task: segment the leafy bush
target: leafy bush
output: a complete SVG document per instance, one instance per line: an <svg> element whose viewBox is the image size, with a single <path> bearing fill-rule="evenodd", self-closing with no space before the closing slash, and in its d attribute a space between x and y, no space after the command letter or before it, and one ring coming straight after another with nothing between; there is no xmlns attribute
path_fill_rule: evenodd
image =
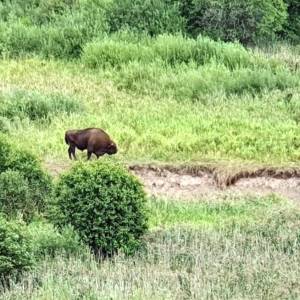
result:
<svg viewBox="0 0 300 300"><path fill-rule="evenodd" d="M108 39L103 39L105 40L92 42L87 44L84 50L82 59L84 63L88 66L93 68L103 66L118 67L122 64L127 63L138 60L146 61L150 61L153 57L153 53L149 47L144 47L141 45L120 41L116 41Z"/></svg>
<svg viewBox="0 0 300 300"><path fill-rule="evenodd" d="M7 24L1 24L0 33L0 53L6 53L10 56L15 57L21 56L26 54L30 54L39 53L41 49L42 45L42 33L41 29L35 26L28 26L18 22L17 23Z"/></svg>
<svg viewBox="0 0 300 300"><path fill-rule="evenodd" d="M300 42L300 2L297 0L285 0L286 3L288 7L288 19L284 27L284 32L283 30L284 37L287 37L294 42L299 44Z"/></svg>
<svg viewBox="0 0 300 300"><path fill-rule="evenodd" d="M28 226L28 234L32 242L32 251L35 258L37 260L43 259L45 256L49 256L53 257L56 255L64 255L68 256L73 255L84 255L88 249L82 244L78 235L71 227L64 227L60 232L50 223L44 220L38 220L31 222Z"/></svg>
<svg viewBox="0 0 300 300"><path fill-rule="evenodd" d="M27 221L32 218L36 209L35 204L30 194L30 188L27 180L20 172L16 171L11 171L10 170L0 173L0 212L6 215L10 218L14 218L19 215L20 215Z"/></svg>
<svg viewBox="0 0 300 300"><path fill-rule="evenodd" d="M58 16L63 14L70 9L75 6L78 1L79 0L42 0L40 1L36 1L36 5L31 5L31 17L32 21L36 24L44 24L49 22L55 20Z"/></svg>
<svg viewBox="0 0 300 300"><path fill-rule="evenodd" d="M60 15L64 14L68 10L75 6L78 0L28 0L25 1L21 0L2 0L0 3L0 15L2 20L9 21L21 20L23 23L27 23L29 25L36 24L34 25L39 25L47 23L52 22Z"/></svg>
<svg viewBox="0 0 300 300"><path fill-rule="evenodd" d="M28 182L29 192L31 198L29 202L32 205L34 205L36 211L43 211L45 208L45 204L48 197L52 189L52 184L50 176L43 171L39 162L33 155L28 152L21 149L17 149L14 145L8 142L4 135L0 135L0 173L10 170L19 172L19 180L24 182L22 183ZM5 175L1 179L8 182L9 173ZM10 184L12 185L17 182L12 180ZM21 180L21 175L23 176ZM28 212L30 216L31 213Z"/></svg>
<svg viewBox="0 0 300 300"><path fill-rule="evenodd" d="M98 252L105 256L111 255L117 251L121 250L128 254L132 253L140 243L140 239L146 230L145 201L145 195L142 187L138 180L122 168L111 163L100 161L89 164L78 164L70 171L61 177L59 182L56 187L55 192L56 200L53 207L55 212L52 215L53 221L59 225L71 224L79 234L83 241L89 245L96 252Z"/></svg>
<svg viewBox="0 0 300 300"><path fill-rule="evenodd" d="M9 94L0 94L0 115L7 118L12 119L18 118L22 119L24 118L28 118L33 121L36 120L44 120L51 121L51 116L63 112L68 114L82 110L78 102L58 94L55 94L47 96L34 92L16 91Z"/></svg>
<svg viewBox="0 0 300 300"><path fill-rule="evenodd" d="M56 27L50 27L45 29L45 37L43 43L43 47L42 52L45 57L68 58L75 58L80 56L85 39L82 33L79 28L74 27L70 26L66 26L62 28Z"/></svg>
<svg viewBox="0 0 300 300"><path fill-rule="evenodd" d="M19 273L28 269L32 266L33 262L32 256L30 239L28 239L26 231L24 225L18 222L14 221L8 221L0 215L0 275L1 279L5 279L9 275Z"/></svg>
<svg viewBox="0 0 300 300"><path fill-rule="evenodd" d="M265 1L253 0L238 0L234 1L228 0L218 0L214 1L206 0L183 0L181 7L182 14L187 20L187 32L195 37L200 34L207 35L215 39L219 39L227 41L231 41L238 40L243 43L247 44L255 42L259 39L267 39L274 38L276 33L280 31L287 17L287 12L285 3L281 0L269 0Z"/></svg>
<svg viewBox="0 0 300 300"><path fill-rule="evenodd" d="M77 0L52 0L50 1L31 1L26 4L18 1L5 1L5 3L0 5L0 15L5 22L0 24L0 51L14 57L20 56L24 54L33 53L41 54L46 57L67 58L78 58L85 43L103 32L107 31L107 23L105 17L105 7L104 3L95 1L83 1L79 3Z"/></svg>
<svg viewBox="0 0 300 300"><path fill-rule="evenodd" d="M129 28L132 30L139 32L146 32L152 36L163 33L173 33L182 32L184 28L184 18L180 17L179 5L178 1L168 0L113 0L107 11L107 19L110 27L110 31L113 32L117 31L123 28Z"/></svg>

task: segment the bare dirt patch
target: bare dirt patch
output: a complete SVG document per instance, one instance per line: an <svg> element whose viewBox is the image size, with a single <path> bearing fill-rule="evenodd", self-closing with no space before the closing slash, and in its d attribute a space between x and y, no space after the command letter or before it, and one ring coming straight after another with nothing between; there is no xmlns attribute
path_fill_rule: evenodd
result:
<svg viewBox="0 0 300 300"><path fill-rule="evenodd" d="M250 171L240 172L224 177L224 171L219 171L216 169L200 169L196 172L189 172L189 169L175 170L163 168L132 166L132 172L141 179L145 186L146 191L151 195L157 197L166 197L181 200L223 197L229 195L244 196L248 195L263 196L271 194L276 194L284 198L290 199L295 201L300 200L300 177L298 173L290 170L285 171L281 170L265 170L263 173L262 169Z"/></svg>
<svg viewBox="0 0 300 300"><path fill-rule="evenodd" d="M130 165L128 167L143 183L148 194L152 196L166 198L187 200L198 199L207 199L223 197L231 195L238 196L246 196L250 195L261 196L265 196L271 194L276 194L284 198L300 202L300 168L280 168L266 167L264 168L246 167L238 169L230 167L217 167L213 165L180 166L166 165ZM47 161L46 167L52 175L57 176L65 170L70 168L71 164L68 162L63 162Z"/></svg>

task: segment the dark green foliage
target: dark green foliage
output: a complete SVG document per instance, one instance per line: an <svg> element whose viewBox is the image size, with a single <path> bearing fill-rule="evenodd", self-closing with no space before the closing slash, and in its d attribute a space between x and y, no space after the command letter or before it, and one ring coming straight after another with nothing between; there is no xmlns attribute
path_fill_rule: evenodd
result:
<svg viewBox="0 0 300 300"><path fill-rule="evenodd" d="M22 216L25 221L30 220L33 216L36 210L35 203L31 197L30 188L27 180L20 172L16 171L11 171L9 170L4 172L0 173L0 212L4 214L10 218L15 218L18 216Z"/></svg>
<svg viewBox="0 0 300 300"><path fill-rule="evenodd" d="M289 39L295 43L300 43L300 1L298 0L285 0L286 3L288 7L288 19L285 25L283 33L282 33L284 38L288 38Z"/></svg>
<svg viewBox="0 0 300 300"><path fill-rule="evenodd" d="M108 17L107 17L111 32L117 31L123 28L129 28L134 31L141 32L145 32L152 36L164 33L175 33L183 31L185 22L183 17L180 16L179 5L178 1L170 0L115 0L112 1L107 13Z"/></svg>
<svg viewBox="0 0 300 300"><path fill-rule="evenodd" d="M70 114L74 112L82 111L83 108L75 101L64 96L57 94L46 96L36 92L16 91L9 94L4 93L0 94L0 116L5 117L9 119L14 119L19 118L21 119L28 118L33 121L38 120L45 120L50 121L52 116L58 113L63 113Z"/></svg>
<svg viewBox="0 0 300 300"><path fill-rule="evenodd" d="M6 1L0 5L0 14L6 22L0 24L0 53L6 53L11 56L21 56L25 54L34 53L41 54L45 57L68 58L76 58L80 56L81 50L85 43L93 38L98 36L107 29L105 18L104 4L100 1L91 0L87 1L67 0L63 1L59 0L44 1L26 1L22 2L18 1Z"/></svg>
<svg viewBox="0 0 300 300"><path fill-rule="evenodd" d="M28 269L32 266L33 262L31 251L31 245L30 241L27 236L26 229L23 224L15 221L8 221L1 216L0 217L0 277L1 281L9 275L13 274L17 274Z"/></svg>
<svg viewBox="0 0 300 300"><path fill-rule="evenodd" d="M54 20L58 15L62 15L68 10L72 8L79 1L75 0L25 0L27 1L19 0L2 0L0 4L0 13L1 19L6 21L13 20L20 20L25 23L30 24L34 24L39 25L47 23Z"/></svg>
<svg viewBox="0 0 300 300"><path fill-rule="evenodd" d="M27 55L38 54L46 58L51 57L69 59L79 58L86 44L94 39L101 38L109 32L114 33L125 29L137 34L146 34L153 36L165 33L172 34L180 32L196 38L199 34L226 41L232 41L237 40L245 44L251 44L275 39L278 35L285 36L295 41L299 41L299 0L269 0L265 1L255 0L164 0L113 0L109 1L95 0L63 0L37 1L5 0L0 3L0 54L15 57Z"/></svg>
<svg viewBox="0 0 300 300"><path fill-rule="evenodd" d="M199 34L207 35L215 39L219 39L227 41L232 41L236 40L247 44L255 42L260 39L267 39L274 38L276 33L280 31L287 17L286 6L282 0L269 0L265 1L253 0L237 0L233 1L229 0L218 0L214 1L206 0L182 0L181 12L187 20L187 32L195 37Z"/></svg>
<svg viewBox="0 0 300 300"><path fill-rule="evenodd" d="M52 189L52 185L51 178L45 173L41 167L40 163L33 155L28 152L21 149L17 149L14 145L8 142L6 138L2 135L0 135L0 174L8 170L15 171L19 172L19 175L22 175L22 179L19 176L19 179L24 181L28 182L29 191L31 199L30 200L31 205L34 205L36 211L43 211L45 208L45 204L48 197ZM3 175L8 181L7 175ZM13 180L10 184L14 184Z"/></svg>
<svg viewBox="0 0 300 300"><path fill-rule="evenodd" d="M72 170L61 177L55 191L56 200L53 207L53 221L59 225L64 225L68 224L72 225L79 234L83 241L89 245L96 253L98 252L105 256L111 255L119 250L121 250L128 254L132 253L140 243L140 239L145 232L147 227L146 223L145 208L145 194L141 185L137 179L123 168L108 162L98 161L90 164L77 164Z"/></svg>
<svg viewBox="0 0 300 300"><path fill-rule="evenodd" d="M44 37L42 52L44 57L69 58L75 58L80 56L83 43L84 45L84 37L82 33L78 28L70 26L66 26L62 28L56 27L51 27L45 30L45 39Z"/></svg>

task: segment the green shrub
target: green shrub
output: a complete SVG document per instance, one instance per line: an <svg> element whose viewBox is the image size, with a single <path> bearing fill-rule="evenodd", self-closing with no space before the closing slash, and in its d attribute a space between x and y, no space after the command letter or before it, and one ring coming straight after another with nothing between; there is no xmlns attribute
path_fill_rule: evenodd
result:
<svg viewBox="0 0 300 300"><path fill-rule="evenodd" d="M181 7L182 14L187 20L187 32L195 37L200 34L207 35L215 39L219 39L227 41L232 41L237 40L245 44L253 43L260 39L266 40L274 37L282 28L287 17L287 11L285 3L281 0L269 0L265 1L253 0L238 0L234 1L228 0L218 0L214 1L206 0L183 0Z"/></svg>
<svg viewBox="0 0 300 300"><path fill-rule="evenodd" d="M285 23L283 34L284 38L287 38L294 42L294 43L299 44L300 42L300 2L297 0L285 0L286 3L288 7L288 18L286 24Z"/></svg>
<svg viewBox="0 0 300 300"><path fill-rule="evenodd" d="M145 203L145 195L142 186L136 178L121 167L108 162L100 161L89 164L78 164L70 171L61 177L56 187L55 192L56 200L53 207L54 207L53 221L59 225L71 224L85 242L96 252L98 252L105 256L111 255L117 251L121 250L128 254L132 253L140 243L140 238L145 232L146 228Z"/></svg>
<svg viewBox="0 0 300 300"><path fill-rule="evenodd" d="M23 271L27 270L32 266L33 262L30 239L27 236L26 229L22 223L14 221L8 221L0 215L0 277L2 280L13 274L17 274Z"/></svg>
<svg viewBox="0 0 300 300"><path fill-rule="evenodd" d="M103 32L107 31L107 23L105 17L105 7L104 3L92 0L79 2L76 0L52 0L50 1L33 1L25 5L18 1L5 1L0 7L0 13L3 17L1 20L6 22L0 24L0 52L16 57L26 54L31 53L41 54L46 57L65 58L67 59L79 57L85 43L100 35Z"/></svg>
<svg viewBox="0 0 300 300"><path fill-rule="evenodd" d="M139 32L145 32L152 36L163 33L174 33L181 32L184 28L184 18L180 17L179 5L177 1L169 0L113 0L107 11L107 19L110 27L110 31L113 32L117 31L123 28L129 28L132 30Z"/></svg>
<svg viewBox="0 0 300 300"><path fill-rule="evenodd" d="M34 204L35 210L38 211L43 211L45 208L46 202L51 192L52 188L52 183L51 179L49 175L45 173L41 167L40 163L33 155L26 151L17 148L12 144L8 142L4 135L0 135L0 173L10 170L19 172L23 177L23 179L18 179L28 182L29 192L31 198L30 203ZM10 176L6 173L6 175L2 175L8 180L6 176Z"/></svg>
<svg viewBox="0 0 300 300"><path fill-rule="evenodd" d="M11 21L20 20L25 23L29 25L39 25L48 23L55 20L58 16L63 14L70 9L75 6L78 0L28 0L25 1L21 0L2 0L0 4L0 13L1 19L7 22Z"/></svg>
<svg viewBox="0 0 300 300"><path fill-rule="evenodd" d="M63 255L67 256L76 255L84 255L88 249L83 245L77 233L70 227L64 227L60 232L50 223L44 220L37 220L32 222L28 226L28 234L32 242L32 251L34 256L37 261L42 259L46 256L54 257L56 255Z"/></svg>
<svg viewBox="0 0 300 300"><path fill-rule="evenodd" d="M67 98L59 94L47 95L40 94L36 92L19 91L15 91L7 94L5 93L0 94L0 115L9 119L21 118L20 119L28 118L33 121L38 120L44 120L51 121L51 116L55 115L58 113L63 113L70 114L74 112L82 111L82 107L77 102L72 99Z"/></svg>
<svg viewBox="0 0 300 300"><path fill-rule="evenodd" d="M40 0L42 1L37 1L35 7L33 4L31 7L31 18L34 23L39 25L43 24L48 23L55 20L58 16L63 14L77 4L78 0Z"/></svg>
<svg viewBox="0 0 300 300"><path fill-rule="evenodd" d="M85 39L81 30L77 27L70 26L66 26L62 28L58 27L45 27L44 32L45 36L43 40L42 53L46 58L50 57L61 58L75 58L80 56Z"/></svg>
<svg viewBox="0 0 300 300"><path fill-rule="evenodd" d="M88 66L94 68L102 66L103 67L107 66L110 67L120 67L121 64L128 63L132 61L150 61L153 57L153 53L149 47L144 47L141 45L126 42L122 41L116 41L109 39L104 39L104 40L92 42L87 44L84 50L82 58L83 62Z"/></svg>
<svg viewBox="0 0 300 300"><path fill-rule="evenodd" d="M80 1L79 5L76 5L71 9L67 11L63 14L56 17L55 21L52 26L60 28L70 27L77 28L81 33L85 41L89 41L95 38L100 36L108 31L108 26L105 13L106 11L106 5L105 1L99 0L84 0Z"/></svg>
<svg viewBox="0 0 300 300"><path fill-rule="evenodd" d="M1 53L6 52L9 56L16 57L21 56L26 54L30 54L39 53L41 49L42 45L42 33L41 29L35 26L28 26L18 22L17 23L7 24L2 23L0 31L0 41Z"/></svg>
<svg viewBox="0 0 300 300"><path fill-rule="evenodd" d="M35 203L32 198L30 192L30 188L27 180L24 175L17 171L11 171L10 170L0 173L0 212L1 212L10 218L15 218L18 216L22 216L25 221L30 220L33 216L36 210Z"/></svg>

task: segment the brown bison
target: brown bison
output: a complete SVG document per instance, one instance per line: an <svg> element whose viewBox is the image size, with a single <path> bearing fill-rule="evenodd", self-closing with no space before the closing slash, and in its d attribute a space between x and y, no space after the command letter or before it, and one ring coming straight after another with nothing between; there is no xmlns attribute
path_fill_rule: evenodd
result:
<svg viewBox="0 0 300 300"><path fill-rule="evenodd" d="M82 151L87 149L87 156L89 160L93 152L98 158L106 153L110 155L117 153L117 147L115 143L111 140L108 134L101 129L97 128L89 128L81 130L70 130L66 131L65 136L65 141L69 146L68 152L69 154L69 158L72 159L72 154L75 160L76 158L75 153L75 149L77 148Z"/></svg>

